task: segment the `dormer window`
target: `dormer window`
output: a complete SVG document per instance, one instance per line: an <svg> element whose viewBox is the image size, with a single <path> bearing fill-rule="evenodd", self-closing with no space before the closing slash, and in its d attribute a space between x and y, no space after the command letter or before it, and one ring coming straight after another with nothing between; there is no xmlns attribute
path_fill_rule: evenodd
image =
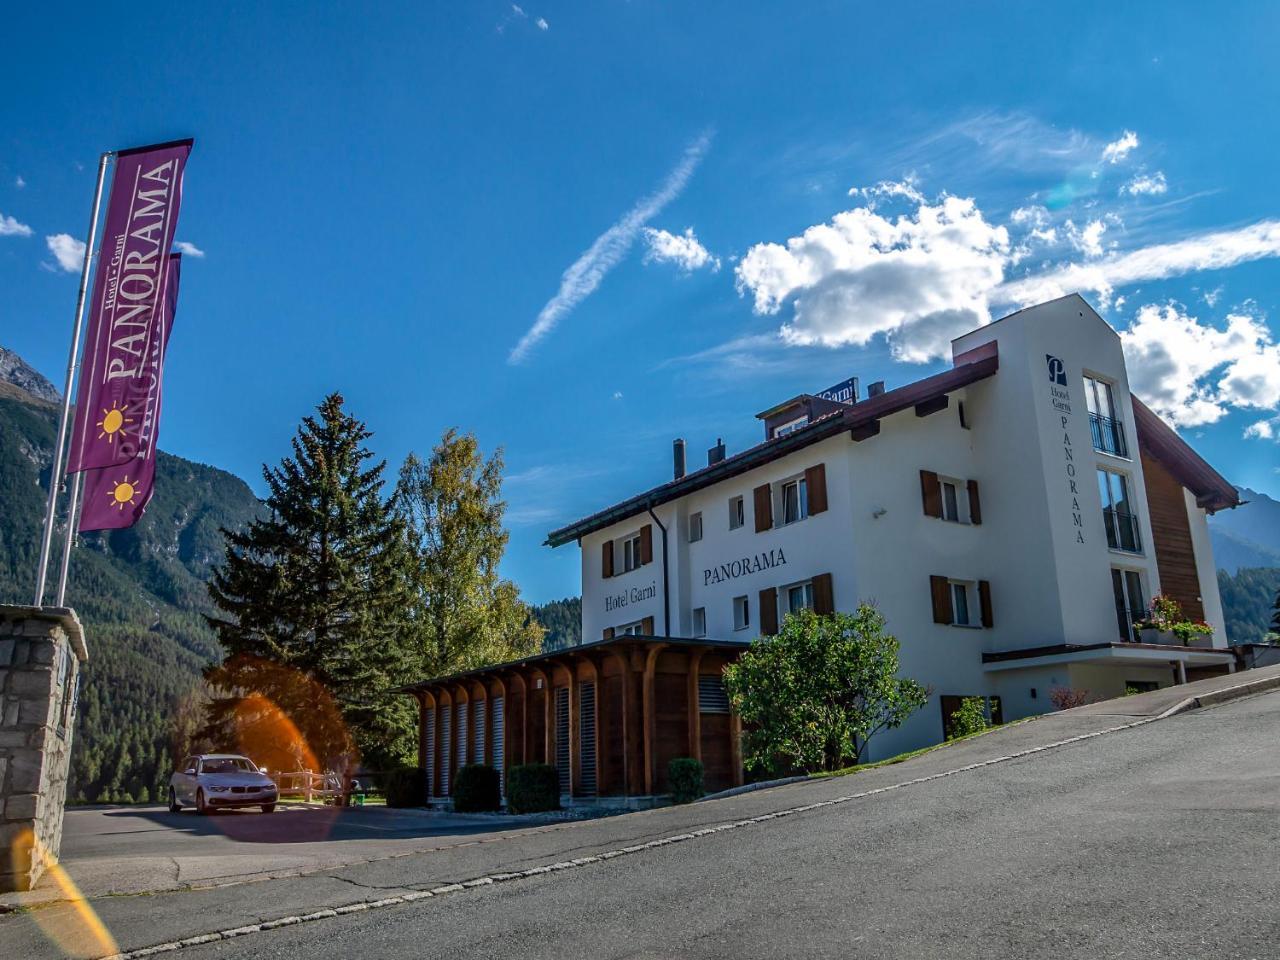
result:
<svg viewBox="0 0 1280 960"><path fill-rule="evenodd" d="M807 416L801 416L776 427L774 431L774 437L777 438L783 437L794 432L809 423Z"/></svg>

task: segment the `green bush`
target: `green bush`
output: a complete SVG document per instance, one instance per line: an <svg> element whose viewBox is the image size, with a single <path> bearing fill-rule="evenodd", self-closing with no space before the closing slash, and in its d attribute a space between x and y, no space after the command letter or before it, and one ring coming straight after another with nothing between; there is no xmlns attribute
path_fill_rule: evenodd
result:
<svg viewBox="0 0 1280 960"><path fill-rule="evenodd" d="M557 769L553 766L545 764L528 764L510 768L507 777L507 810L514 814L540 812L560 809L560 787Z"/></svg>
<svg viewBox="0 0 1280 960"><path fill-rule="evenodd" d="M406 766L388 772L383 779L383 789L388 807L403 808L427 806L426 782L427 778L425 769L416 767Z"/></svg>
<svg viewBox="0 0 1280 960"><path fill-rule="evenodd" d="M668 766L668 783L672 800L676 804L690 803L700 798L705 794L703 764L699 760L689 757L678 757L671 760Z"/></svg>
<svg viewBox="0 0 1280 960"><path fill-rule="evenodd" d="M501 805L500 773L494 768L484 764L469 764L460 768L455 775L452 788L453 798L453 807L456 812L488 812L500 810Z"/></svg>
<svg viewBox="0 0 1280 960"><path fill-rule="evenodd" d="M986 718L984 698L975 696L963 698L959 707L951 715L951 728L947 739L952 740L978 733L992 726Z"/></svg>

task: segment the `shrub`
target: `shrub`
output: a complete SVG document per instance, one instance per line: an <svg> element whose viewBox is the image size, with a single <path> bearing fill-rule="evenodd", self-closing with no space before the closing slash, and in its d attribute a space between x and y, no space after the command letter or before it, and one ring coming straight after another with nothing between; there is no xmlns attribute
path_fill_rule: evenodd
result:
<svg viewBox="0 0 1280 960"><path fill-rule="evenodd" d="M787 615L777 636L760 638L724 671L725 684L734 708L744 724L743 753L747 770L764 769L771 773L793 769L805 771L834 770L861 757L870 738L881 730L896 728L927 702L928 690L911 679L899 677L898 641L886 632L884 617L871 604L861 603L854 614L839 613L819 615L808 609Z"/></svg>
<svg viewBox="0 0 1280 960"><path fill-rule="evenodd" d="M690 757L678 757L671 760L668 765L668 783L672 800L676 804L690 803L704 796L704 770L702 762Z"/></svg>
<svg viewBox="0 0 1280 960"><path fill-rule="evenodd" d="M978 733L991 727L986 715L985 697L964 697L959 707L951 715L951 728L947 739L952 740Z"/></svg>
<svg viewBox="0 0 1280 960"><path fill-rule="evenodd" d="M501 804L500 773L494 768L484 764L469 764L460 768L455 775L452 787L453 799L453 807L456 812L487 812L500 810Z"/></svg>
<svg viewBox="0 0 1280 960"><path fill-rule="evenodd" d="M560 809L560 788L558 772L555 767L547 764L527 764L509 768L507 780L507 807L509 812L514 814L540 812Z"/></svg>
<svg viewBox="0 0 1280 960"><path fill-rule="evenodd" d="M384 777L383 789L387 806L396 808L423 807L427 805L426 785L427 777L425 769L417 767L406 766L389 771Z"/></svg>
<svg viewBox="0 0 1280 960"><path fill-rule="evenodd" d="M1054 687L1049 692L1049 698L1056 710L1064 710L1084 705L1090 702L1090 692L1086 690L1077 690L1065 687Z"/></svg>

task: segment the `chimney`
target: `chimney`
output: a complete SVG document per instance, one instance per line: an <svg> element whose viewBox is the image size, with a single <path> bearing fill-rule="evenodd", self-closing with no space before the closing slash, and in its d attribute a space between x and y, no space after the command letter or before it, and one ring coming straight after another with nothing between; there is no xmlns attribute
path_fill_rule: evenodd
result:
<svg viewBox="0 0 1280 960"><path fill-rule="evenodd" d="M722 439L718 437L716 446L708 449L708 466L714 465L724 460L726 456L725 446Z"/></svg>
<svg viewBox="0 0 1280 960"><path fill-rule="evenodd" d="M673 441L673 469L674 479L678 480L684 477L686 473L686 446L684 438L678 438Z"/></svg>
<svg viewBox="0 0 1280 960"><path fill-rule="evenodd" d="M885 391L884 381L877 381L870 384L868 388L868 398L870 398L883 394Z"/></svg>

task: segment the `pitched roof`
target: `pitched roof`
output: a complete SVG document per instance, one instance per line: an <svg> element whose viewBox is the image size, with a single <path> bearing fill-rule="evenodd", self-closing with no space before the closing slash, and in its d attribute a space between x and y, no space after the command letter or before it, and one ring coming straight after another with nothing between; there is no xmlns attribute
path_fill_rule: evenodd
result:
<svg viewBox="0 0 1280 960"><path fill-rule="evenodd" d="M719 462L653 488L552 532L547 535L546 545L559 546L731 477L741 474L847 430L854 432L874 427L881 418L940 398L953 391L994 374L998 368L997 344L993 341L956 358L952 369L825 414L785 436L772 438Z"/></svg>
<svg viewBox="0 0 1280 960"><path fill-rule="evenodd" d="M1221 509L1234 508L1240 504L1239 492L1197 453L1167 424L1136 397L1132 397L1135 426L1140 449L1163 464L1176 479L1196 496L1197 505L1211 513Z"/></svg>

